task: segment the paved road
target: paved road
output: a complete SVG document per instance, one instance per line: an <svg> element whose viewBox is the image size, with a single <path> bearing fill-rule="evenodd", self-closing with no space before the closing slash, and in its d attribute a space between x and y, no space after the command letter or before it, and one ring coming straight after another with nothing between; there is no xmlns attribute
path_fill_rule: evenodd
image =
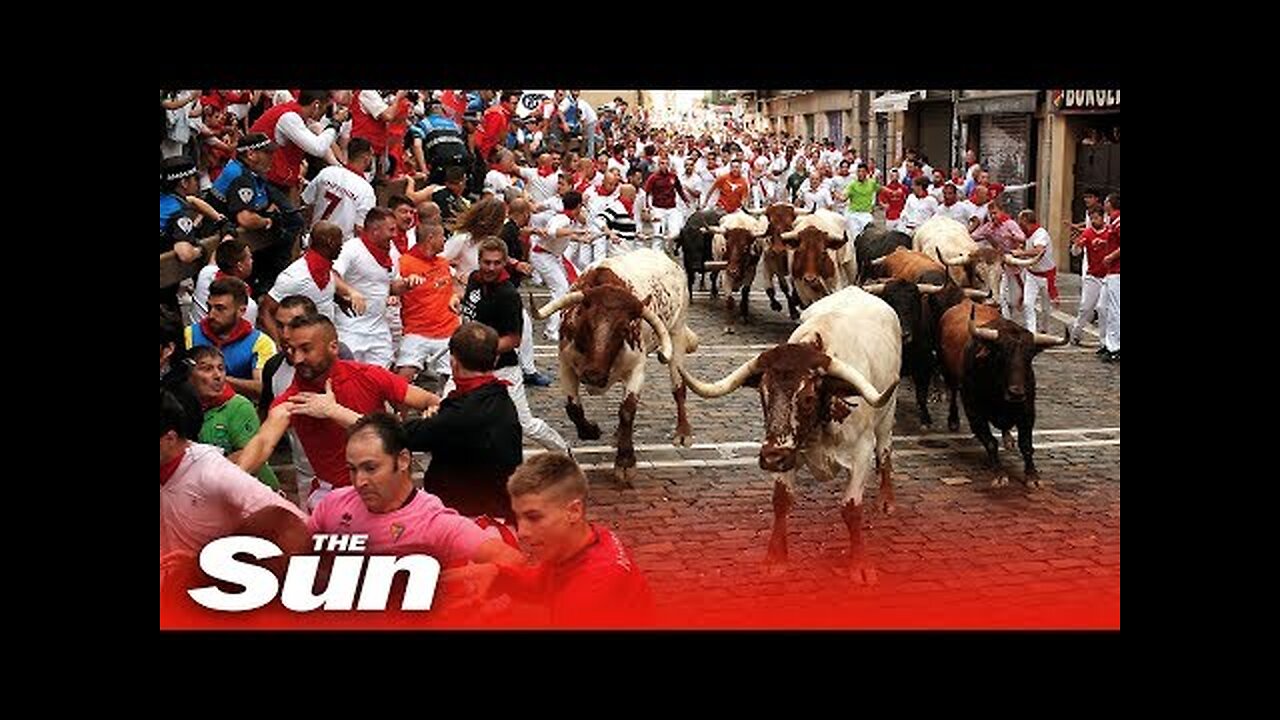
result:
<svg viewBox="0 0 1280 720"><path fill-rule="evenodd" d="M583 396L586 413L604 429L603 441L577 441L557 387L529 389L531 407L570 440L591 481L590 515L616 529L647 575L657 597L661 622L677 625L728 626L751 625L965 627L1120 625L1120 367L1095 358L1096 334L1086 334L1086 346L1045 351L1035 361L1038 400L1034 455L1046 488L1030 492L1023 486L1021 457L1002 451L1001 457L1014 482L993 490L981 448L968 432L946 433L944 401L933 403L934 432L922 432L908 378L898 396L894 465L898 512L889 517L872 510L876 489L868 489L864 533L880 579L873 588L851 584L844 570L849 539L839 512L840 481L823 485L801 470L790 528L790 563L779 575L766 572L763 561L772 519L772 479L754 460L763 431L760 399L749 387L714 401L688 395L696 446L676 449L669 444L676 416L665 368L652 356L635 426L639 463L636 489L620 491L611 484L612 450L604 444L616 423L621 387L601 397ZM770 309L762 292L751 296L751 324L725 334L723 303L696 292L690 318L702 345L688 362L702 377L718 378L756 353L786 339L796 324ZM554 377L556 350L541 339L542 322L536 324L539 369ZM1062 277L1063 313L1074 316L1079 277ZM546 302L546 289L534 287L535 301ZM1062 320L1054 318L1048 331L1061 332Z"/></svg>

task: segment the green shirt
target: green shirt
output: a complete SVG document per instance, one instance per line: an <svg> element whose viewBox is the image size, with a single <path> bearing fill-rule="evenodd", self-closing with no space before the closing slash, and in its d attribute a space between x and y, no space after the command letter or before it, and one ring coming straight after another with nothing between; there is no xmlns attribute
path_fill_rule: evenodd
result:
<svg viewBox="0 0 1280 720"><path fill-rule="evenodd" d="M221 406L205 410L204 422L198 437L199 442L220 447L230 454L244 447L257 432L260 425L256 410L251 402L246 398L238 394ZM264 484L274 489L279 489L279 482L273 470L267 463L255 474Z"/></svg>
<svg viewBox="0 0 1280 720"><path fill-rule="evenodd" d="M869 213L873 211L875 197L879 189L878 183L873 179L869 177L863 181L853 181L848 184L845 191L848 199L848 208L849 212Z"/></svg>

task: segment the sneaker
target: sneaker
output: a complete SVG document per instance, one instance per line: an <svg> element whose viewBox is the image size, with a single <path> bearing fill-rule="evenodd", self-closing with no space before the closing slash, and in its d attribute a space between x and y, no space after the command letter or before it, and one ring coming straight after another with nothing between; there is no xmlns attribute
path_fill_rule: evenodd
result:
<svg viewBox="0 0 1280 720"><path fill-rule="evenodd" d="M542 387L547 387L552 385L554 381L551 378L540 372L534 372L536 373L524 375L524 384L529 386Z"/></svg>
<svg viewBox="0 0 1280 720"><path fill-rule="evenodd" d="M1120 360L1120 351L1116 351L1110 352L1102 359L1106 362L1111 363L1118 363Z"/></svg>

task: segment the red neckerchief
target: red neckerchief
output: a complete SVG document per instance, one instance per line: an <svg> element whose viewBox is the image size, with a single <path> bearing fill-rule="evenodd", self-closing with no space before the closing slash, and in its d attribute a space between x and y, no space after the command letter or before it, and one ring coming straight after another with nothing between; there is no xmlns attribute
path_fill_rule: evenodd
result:
<svg viewBox="0 0 1280 720"><path fill-rule="evenodd" d="M498 378L490 373L471 377L455 377L454 379L456 386L447 396L447 398L456 398L474 391L484 386L492 384L500 384L506 386L511 386L510 382Z"/></svg>
<svg viewBox="0 0 1280 720"><path fill-rule="evenodd" d="M383 269L391 270L392 262L389 252L389 248L384 250L373 243L369 238L367 233L361 233L360 238L366 248Z"/></svg>
<svg viewBox="0 0 1280 720"><path fill-rule="evenodd" d="M994 216L993 220L997 226L1002 225L1006 222L1012 218L1006 213L1001 211Z"/></svg>
<svg viewBox="0 0 1280 720"><path fill-rule="evenodd" d="M544 178L549 176L556 172L556 168L553 166L548 168L544 168L540 166L537 169L539 176Z"/></svg>
<svg viewBox="0 0 1280 720"><path fill-rule="evenodd" d="M629 200L625 198L619 197L619 200L626 210L629 215L633 213L633 209L635 198L633 197Z"/></svg>
<svg viewBox="0 0 1280 720"><path fill-rule="evenodd" d="M218 338L212 329L210 322L211 318L207 316L200 321L200 328L207 339L216 347L221 348L238 341L248 336L252 332L253 327L248 321L243 318L240 319L225 339Z"/></svg>
<svg viewBox="0 0 1280 720"><path fill-rule="evenodd" d="M160 486L164 486L176 471L186 453L185 447L183 452L178 453L173 459L160 465L160 473L159 482Z"/></svg>
<svg viewBox="0 0 1280 720"><path fill-rule="evenodd" d="M304 256L309 271L317 287L323 290L330 281L332 273L332 260L325 258L313 249L308 249Z"/></svg>
<svg viewBox="0 0 1280 720"><path fill-rule="evenodd" d="M595 176L590 177L586 178L575 185L575 190L581 193L585 192L588 187L590 187L591 183Z"/></svg>
<svg viewBox="0 0 1280 720"><path fill-rule="evenodd" d="M1112 227L1118 225L1120 218L1120 210L1112 210L1108 217L1107 224L1108 227Z"/></svg>
<svg viewBox="0 0 1280 720"><path fill-rule="evenodd" d="M202 410L208 411L209 409L220 407L237 395L229 382L224 382L223 389L219 395L210 401L207 401L202 398L200 400Z"/></svg>
<svg viewBox="0 0 1280 720"><path fill-rule="evenodd" d="M222 272L220 269L215 272L215 274L213 277L213 282L224 278L232 277Z"/></svg>
<svg viewBox="0 0 1280 720"><path fill-rule="evenodd" d="M409 252L408 240L407 235L407 230L403 231L397 227L392 239L393 242L399 253L403 255Z"/></svg>
<svg viewBox="0 0 1280 720"><path fill-rule="evenodd" d="M577 212L576 208L574 211L563 210L559 212L574 222L578 222L577 218L572 214Z"/></svg>
<svg viewBox="0 0 1280 720"><path fill-rule="evenodd" d="M1037 223L1029 225L1029 229L1025 234L1028 239L1037 231L1042 227Z"/></svg>

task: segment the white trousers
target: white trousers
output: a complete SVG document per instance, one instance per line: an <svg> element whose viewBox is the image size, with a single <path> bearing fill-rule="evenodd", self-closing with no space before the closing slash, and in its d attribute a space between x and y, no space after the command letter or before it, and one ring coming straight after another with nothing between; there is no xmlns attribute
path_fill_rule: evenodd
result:
<svg viewBox="0 0 1280 720"><path fill-rule="evenodd" d="M525 374L533 374L537 372L534 360L534 352L532 331L533 323L527 308L522 305L523 323L522 327L521 342L518 351L521 368Z"/></svg>
<svg viewBox="0 0 1280 720"><path fill-rule="evenodd" d="M1031 332L1040 332L1037 328L1037 315L1036 304L1040 296L1044 298L1046 315L1050 314L1052 306L1048 293L1048 280L1029 272L1023 272L1024 285L1022 298L1024 326Z"/></svg>
<svg viewBox="0 0 1280 720"><path fill-rule="evenodd" d="M1020 269L1011 273L1007 268L1002 274L999 296L1002 318L1014 320L1014 304L1020 300L1022 296L1019 290L1018 275L1027 275Z"/></svg>
<svg viewBox="0 0 1280 720"><path fill-rule="evenodd" d="M552 300L558 299L568 292L569 285L560 256L541 252L533 252L530 257L531 263L541 276L551 295ZM561 313L557 312L548 319L545 333L548 339L558 343Z"/></svg>
<svg viewBox="0 0 1280 720"><path fill-rule="evenodd" d="M1099 303L1105 293L1104 279L1086 274L1082 280L1081 293L1081 298L1077 316L1071 330L1072 338L1078 337L1088 322L1091 312L1097 309L1099 313L1099 320L1100 336L1105 336L1105 303Z"/></svg>
<svg viewBox="0 0 1280 720"><path fill-rule="evenodd" d="M1120 352L1120 274L1108 274L1105 279L1106 301L1106 315L1104 341L1104 345L1109 352Z"/></svg>
<svg viewBox="0 0 1280 720"><path fill-rule="evenodd" d="M850 241L854 241L866 227L873 222L873 217L872 213L862 212L850 212L846 214L846 227Z"/></svg>

